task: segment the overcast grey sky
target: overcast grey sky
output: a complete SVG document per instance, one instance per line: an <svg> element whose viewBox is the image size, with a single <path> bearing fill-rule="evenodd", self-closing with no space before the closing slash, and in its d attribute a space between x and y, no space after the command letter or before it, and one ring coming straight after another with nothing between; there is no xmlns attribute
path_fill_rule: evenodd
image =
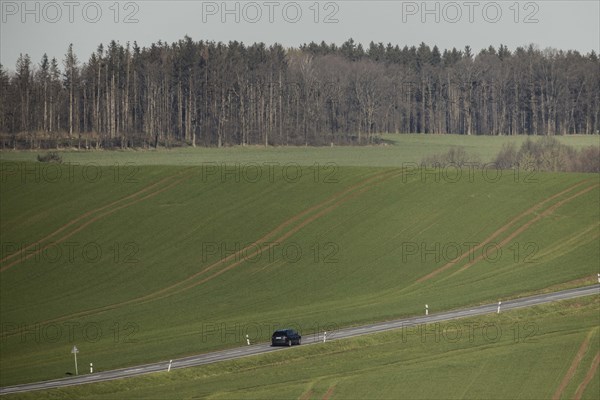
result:
<svg viewBox="0 0 600 400"><path fill-rule="evenodd" d="M160 39L170 43L189 35L195 40L242 41L248 44L259 41L269 44L278 42L287 47L313 41L342 43L350 37L366 46L371 41L404 45L417 45L421 42L443 49L468 45L477 52L482 48L503 43L511 49L533 43L542 48L574 49L586 53L600 48L600 0L554 1L401 1L279 1L275 0L241 1L168 1L162 0L110 1L12 1L0 0L0 62L9 69L14 70L19 53L28 53L36 65L44 53L59 60L60 65L70 42L80 60L85 62L98 45L114 39L123 44L135 41L143 48Z"/></svg>

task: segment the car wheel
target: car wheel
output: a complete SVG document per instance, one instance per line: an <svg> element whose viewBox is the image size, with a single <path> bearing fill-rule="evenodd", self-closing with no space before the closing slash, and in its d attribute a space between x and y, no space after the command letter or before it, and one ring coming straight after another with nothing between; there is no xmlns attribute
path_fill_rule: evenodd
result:
<svg viewBox="0 0 600 400"><path fill-rule="evenodd" d="M298 340L297 344L300 345L301 345L301 339L298 339Z"/></svg>

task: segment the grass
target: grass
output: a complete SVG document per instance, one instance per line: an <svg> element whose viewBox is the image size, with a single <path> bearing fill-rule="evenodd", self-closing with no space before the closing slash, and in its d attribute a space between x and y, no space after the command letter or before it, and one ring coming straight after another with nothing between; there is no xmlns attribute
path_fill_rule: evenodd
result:
<svg viewBox="0 0 600 400"><path fill-rule="evenodd" d="M341 166L384 167L401 167L406 163L420 163L424 156L445 152L451 146L463 146L471 154L479 156L481 162L492 162L504 143L512 142L518 146L529 137L525 136L475 136L453 135L386 134L382 137L388 142L388 146L367 146L361 147L341 146L316 148L312 147L286 147L238 146L223 148L181 148L152 150L90 151L65 150L57 152L63 157L64 162L85 164L92 162L97 165L111 166L134 162L136 166L145 165L197 165L205 163L242 163L277 163L281 165L292 163L307 166L315 164L323 165L331 163ZM600 144L600 137L596 135L570 135L556 137L562 142L578 149ZM33 162L41 151L2 151L0 155L0 159L13 162Z"/></svg>
<svg viewBox="0 0 600 400"><path fill-rule="evenodd" d="M273 182L266 178L257 182L222 180L219 173L208 178L204 169L143 167L135 185L115 184L106 172L107 181L25 185L21 190L19 177L8 176L2 192L3 245L29 242L47 235L87 211L91 214L43 242L40 254L30 249L21 257L30 257L10 267L11 259L2 263L1 305L3 329L1 375L2 385L64 376L69 369L69 351L73 344L80 346L82 363L93 361L100 370L170 358L239 345L251 327L254 340L266 340L275 326L294 325L307 334L331 326L353 325L417 314L427 302L432 312L505 298L590 276L597 271L598 187L588 174L540 174L536 183L516 183L510 174L495 182L463 180L455 183L429 180L423 182L419 174L399 175L396 169L340 168L333 183L317 182L307 166L296 184L285 180L280 169L275 169ZM534 210L493 238L502 255L496 260L482 260L460 273L460 262L423 283L418 280L448 264L449 248L467 249L470 242L483 242L502 226L531 206L569 188L568 192ZM144 193L131 196L160 178L163 183ZM124 197L129 200L102 210L103 205ZM242 254L235 253L255 241L259 242ZM510 240L510 234L522 228L523 232ZM560 200L569 200L554 210ZM264 236L280 225L272 236ZM572 198L583 189L591 190ZM53 251L61 254L55 262Z"/></svg>
<svg viewBox="0 0 600 400"><path fill-rule="evenodd" d="M600 351L599 314L600 301L597 296L583 298L485 316L410 328L321 344L300 347L289 350L210 365L97 384L8 396L7 399L108 399L121 398L136 399L191 398L230 399L322 399L329 394L331 398L408 399L532 399L551 398L557 391L586 337L591 340L559 398L573 398L591 367L595 355ZM581 392L583 399L597 399L599 376L597 372Z"/></svg>
<svg viewBox="0 0 600 400"><path fill-rule="evenodd" d="M432 312L505 299L559 287L585 285L597 272L600 207L597 174L537 174L527 177L504 170L499 180L467 171L456 181L443 174L392 168L454 143L480 148L482 160L502 141L520 138L475 138L410 135L389 137L397 141L394 146L361 148L271 148L185 149L169 151L66 152L64 165L13 162L35 156L34 152L2 152L0 165L1 243L0 262L0 386L62 377L72 372L71 347L78 345L82 366L92 361L98 371L167 359L240 345L248 332L254 341L265 341L276 327L295 326L305 334L422 313L425 302ZM582 144L590 138L566 138ZM469 257L450 263L461 252ZM280 165L262 165L269 158Z"/></svg>

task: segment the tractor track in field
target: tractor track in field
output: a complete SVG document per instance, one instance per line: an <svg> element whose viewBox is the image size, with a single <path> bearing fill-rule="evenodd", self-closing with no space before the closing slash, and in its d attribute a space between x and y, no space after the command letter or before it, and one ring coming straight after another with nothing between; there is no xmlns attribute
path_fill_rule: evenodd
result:
<svg viewBox="0 0 600 400"><path fill-rule="evenodd" d="M532 219L521 226L496 245L500 248L504 246L517 236L519 235L528 229L535 223L541 219L553 213L557 209L563 205L584 194L598 187L598 185L593 185L578 192L573 195L554 204L550 207L542 212ZM454 274L459 273L467 269L485 257L483 254L478 256L472 261L469 262L463 266Z"/></svg>
<svg viewBox="0 0 600 400"><path fill-rule="evenodd" d="M595 331L595 329L592 329L581 344L569 368L565 374L560 384L552 397L552 400L558 400L561 396L568 385L572 379L588 348Z"/></svg>
<svg viewBox="0 0 600 400"><path fill-rule="evenodd" d="M142 297L129 300L139 304L184 292L201 284L205 283L243 263L248 259L261 254L287 239L309 224L334 210L341 204L355 197L366 189L363 185L372 185L390 178L395 173L386 172L369 178L341 192L334 195L285 221L261 238L242 249L210 265L198 272L178 282ZM181 288L181 286L194 280L221 265L229 263L232 259L234 264L230 264L209 276ZM294 226L288 231L273 239L274 235L301 220L298 225ZM320 209L320 211L304 220L301 219ZM269 240L268 246L260 246ZM248 250L256 249L249 254ZM336 202L329 205L332 201Z"/></svg>
<svg viewBox="0 0 600 400"><path fill-rule="evenodd" d="M335 390L336 386L335 384L331 386L330 386L327 391L322 398L322 400L329 400L333 394Z"/></svg>
<svg viewBox="0 0 600 400"><path fill-rule="evenodd" d="M15 257L19 258L1 267L0 272L3 272L12 267L38 254L52 245L62 242L91 224L96 221L119 210L136 204L142 201L155 196L176 185L188 178L187 176L181 177L169 183L165 186L140 198L135 198L142 195L167 181L174 179L179 175L189 171L189 168L174 175L168 176L141 189L125 197L89 211L63 225L43 238L23 248L16 252L6 256L0 260L0 263L7 261ZM73 230L56 239L52 242L40 247L24 256L21 255L28 250L40 245L44 242L60 233L79 222L84 222ZM110 210L86 220L85 219L107 209ZM135 200L123 204L119 204L131 199ZM117 207L111 208L117 205Z"/></svg>
<svg viewBox="0 0 600 400"><path fill-rule="evenodd" d="M134 298L121 302L54 318L40 323L55 323L74 318L84 317L98 314L132 304L142 304L178 294L203 284L234 268L250 258L262 253L278 243L284 241L307 225L334 210L341 204L355 197L376 185L394 177L401 175L403 171L394 170L377 173L333 195L319 203L310 207L285 221L256 241L242 249L210 265L198 272L180 281L143 296ZM309 217L276 238L267 246L259 246L265 242L286 228L309 215ZM221 265L237 259L237 261L198 281L192 282L197 278ZM247 254L248 250L259 247L253 253ZM186 286L180 287L187 283L191 283ZM309 214L318 211L313 215Z"/></svg>
<svg viewBox="0 0 600 400"><path fill-rule="evenodd" d="M584 379L580 384L577 389L574 396L574 400L580 400L586 388L589 383L594 377L600 363L600 351L598 351L595 356L589 369Z"/></svg>
<svg viewBox="0 0 600 400"><path fill-rule="evenodd" d="M489 243L524 218L532 214L549 202L569 192L578 187L590 182L592 180L584 180L573 185L537 203L528 209L514 217L508 222L496 230L489 236L476 246L463 252L459 257L449 262L437 269L418 279L417 279L416 283L422 283L455 266L469 256ZM594 185L585 189L586 193L599 185Z"/></svg>
<svg viewBox="0 0 600 400"><path fill-rule="evenodd" d="M283 222L278 226L259 239L240 250L222 259L215 262L197 273L173 285L179 285L191 280L211 270L220 265L236 259L245 254L250 250L257 247L260 249L260 245L271 239L274 235L312 213L318 210L332 202L340 198L357 189L364 185L372 183L372 181L381 176L383 180L387 179L393 175L390 171L373 176L329 197L323 201L305 210ZM314 221L313 216L306 221L301 223L300 227L304 226L308 223ZM286 233L274 241L281 241L290 236ZM263 252L259 250L251 254L257 255ZM293 228L292 231L296 232L301 228ZM320 212L314 215L320 215L322 212ZM339 204L339 201L333 205ZM331 207L326 208L330 209Z"/></svg>
<svg viewBox="0 0 600 400"><path fill-rule="evenodd" d="M302 394L300 395L302 396L298 397L298 400L307 400L311 398L313 394L313 393L312 389L310 389L308 390Z"/></svg>
<svg viewBox="0 0 600 400"><path fill-rule="evenodd" d="M244 258L240 259L233 264L231 264L215 273L197 282L168 294L168 296L180 293L193 288L201 284L205 283L245 262L248 259L263 253L277 244L286 240L293 235L309 224L336 209L343 203L358 196L358 195L366 190L364 187L363 189L351 194L346 197L341 199L335 203L313 215L288 231L267 246L260 247L260 248L250 255L246 254ZM198 273L199 274L205 273L206 269Z"/></svg>
<svg viewBox="0 0 600 400"><path fill-rule="evenodd" d="M64 230L70 226L95 213L134 197L147 191L169 179L173 178L173 176L169 176L151 184L125 197L91 210L68 222L46 236L14 253L8 255L0 259L0 262L3 262L14 257L16 257L25 251L35 246L40 244Z"/></svg>
<svg viewBox="0 0 600 400"><path fill-rule="evenodd" d="M547 256L557 252L562 254L563 253L576 248L580 245L587 242L597 240L600 235L600 221L599 221L585 228L581 231L575 233L564 238L561 238L547 247L549 248L536 254L536 259L542 259Z"/></svg>

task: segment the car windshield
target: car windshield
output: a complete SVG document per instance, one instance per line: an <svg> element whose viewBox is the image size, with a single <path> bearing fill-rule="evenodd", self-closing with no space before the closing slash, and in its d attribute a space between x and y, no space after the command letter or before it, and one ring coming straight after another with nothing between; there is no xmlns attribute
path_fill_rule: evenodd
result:
<svg viewBox="0 0 600 400"><path fill-rule="evenodd" d="M273 335L276 336L282 336L287 334L287 332L282 330L283 331L275 331Z"/></svg>

